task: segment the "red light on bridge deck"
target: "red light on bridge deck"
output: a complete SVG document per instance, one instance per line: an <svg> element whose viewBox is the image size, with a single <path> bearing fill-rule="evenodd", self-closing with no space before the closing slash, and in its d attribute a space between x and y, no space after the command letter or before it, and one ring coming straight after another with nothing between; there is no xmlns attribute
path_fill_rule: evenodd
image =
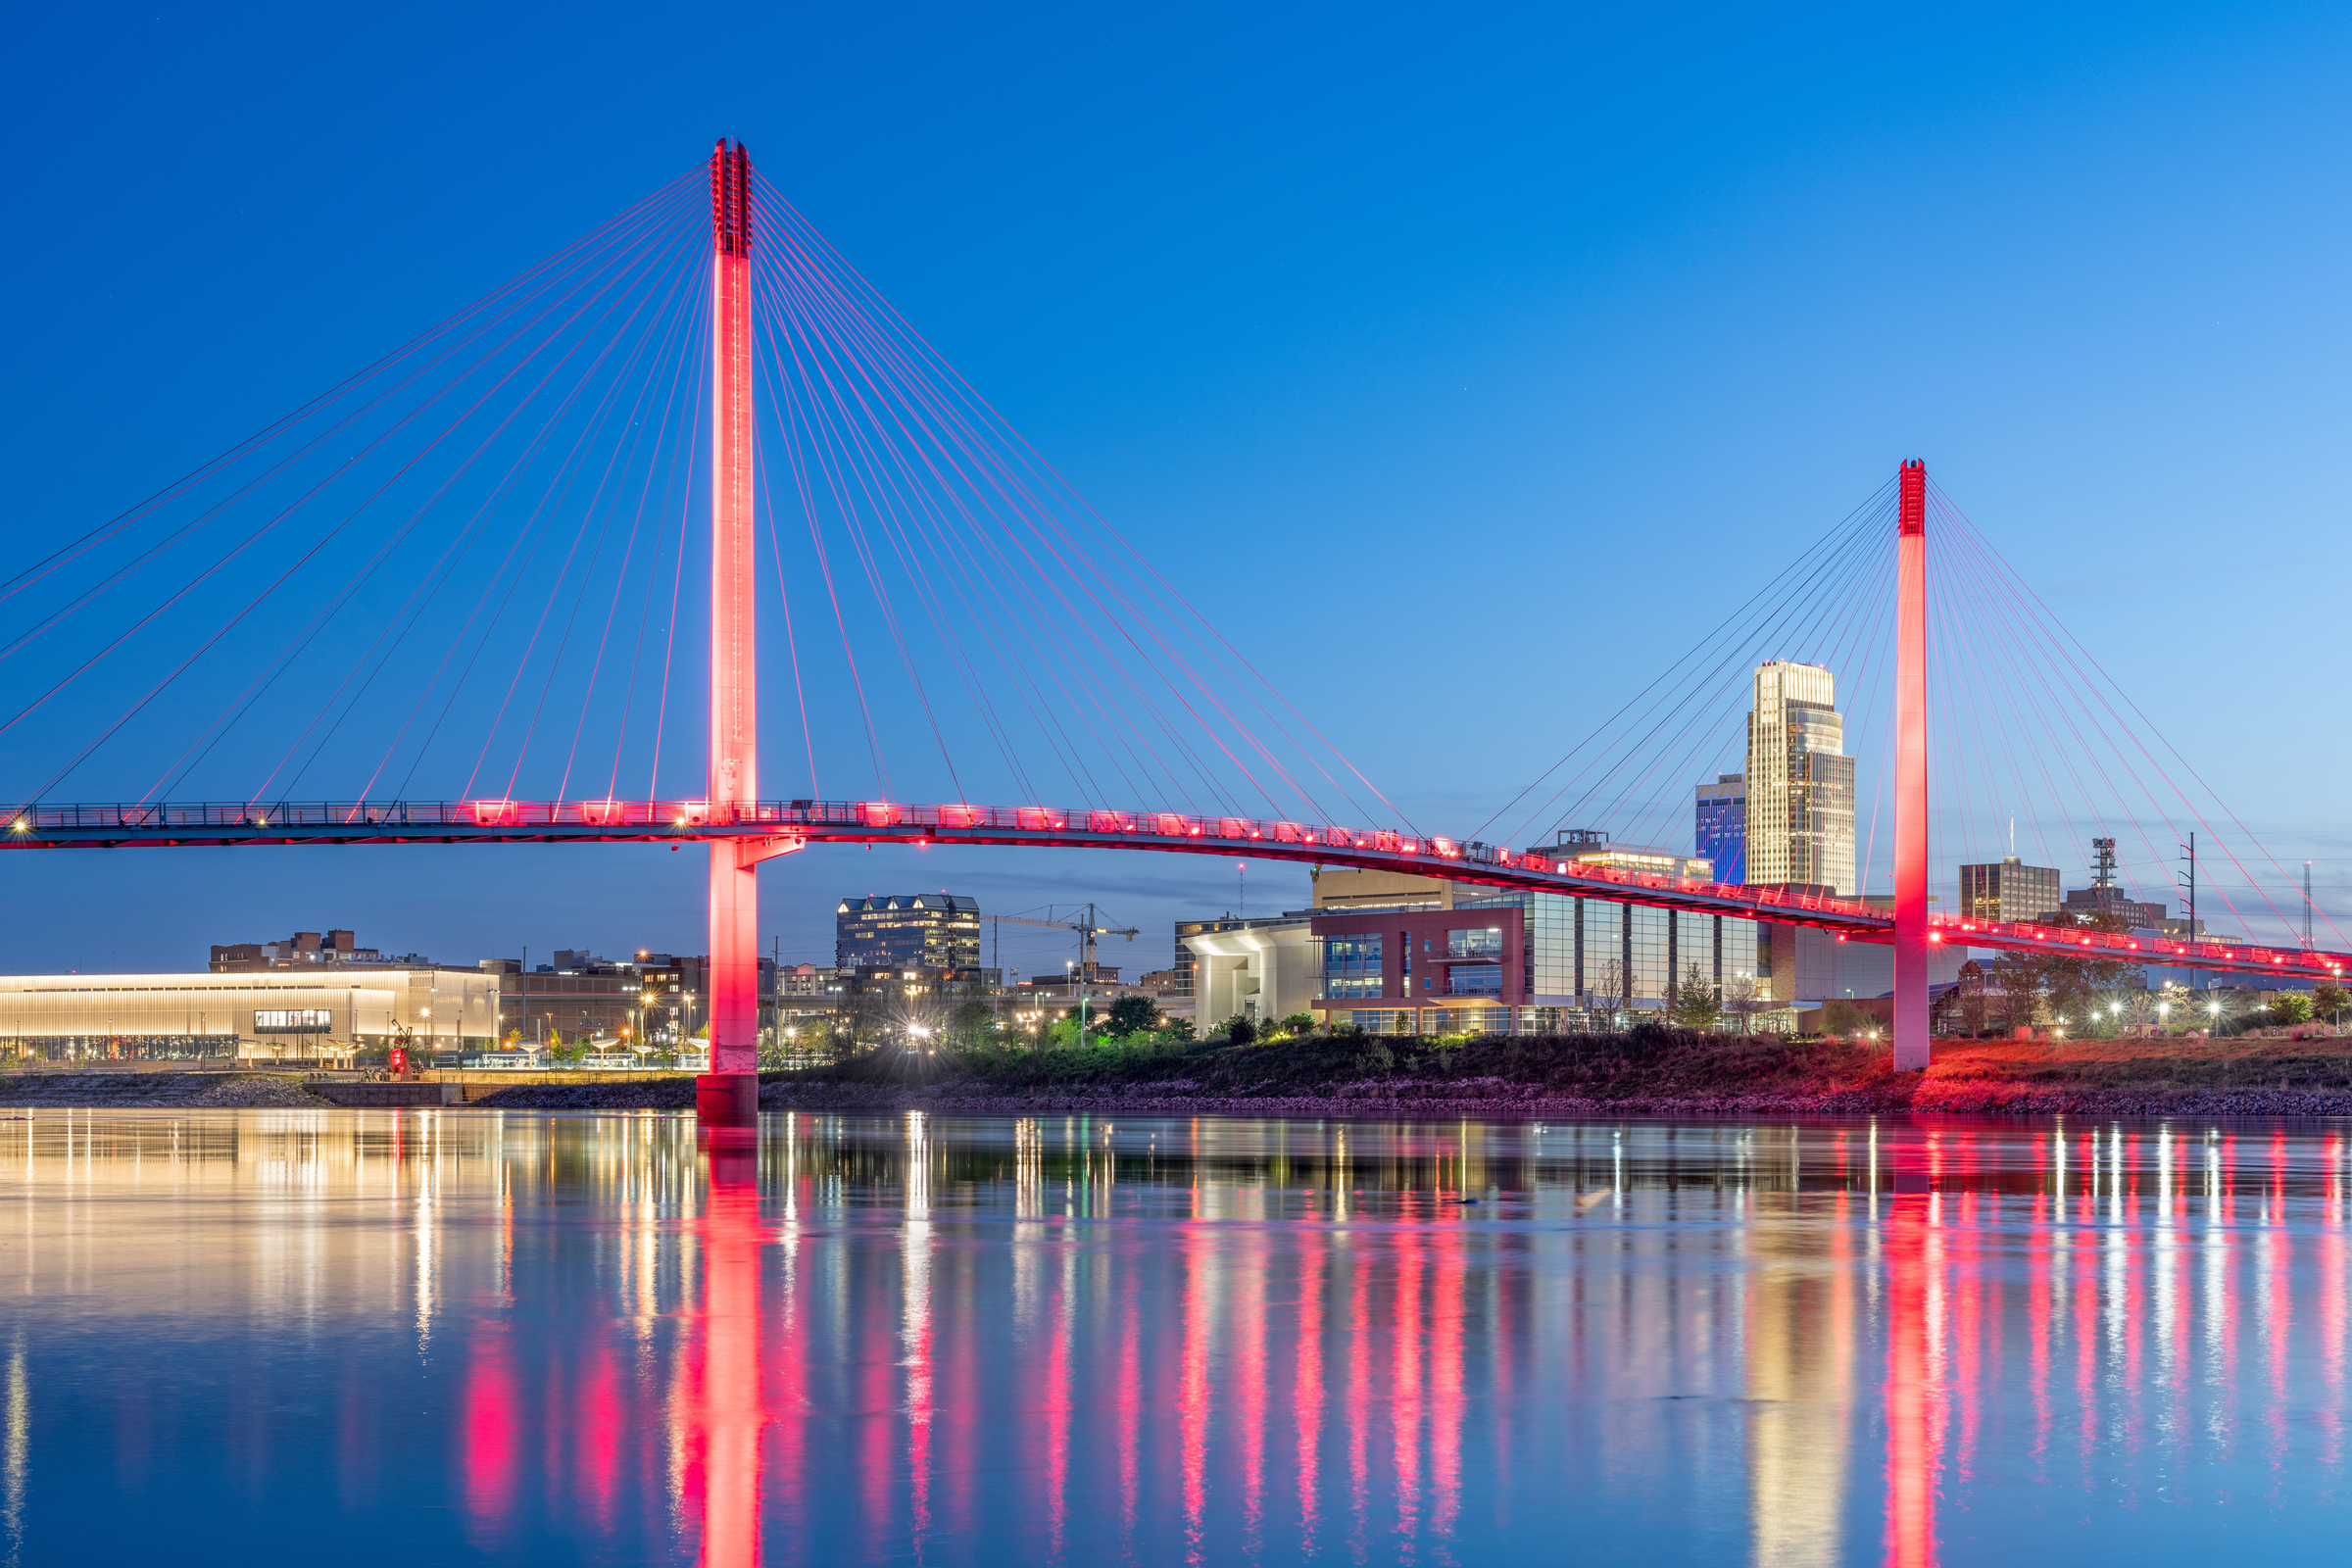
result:
<svg viewBox="0 0 2352 1568"><path fill-rule="evenodd" d="M1940 933L1932 931L1930 932L1928 940L1932 943L1940 942Z"/></svg>

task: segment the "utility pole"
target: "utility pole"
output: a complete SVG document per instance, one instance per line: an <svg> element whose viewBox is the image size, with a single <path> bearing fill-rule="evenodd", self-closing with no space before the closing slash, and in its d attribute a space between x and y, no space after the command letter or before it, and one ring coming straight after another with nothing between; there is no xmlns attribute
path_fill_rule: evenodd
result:
<svg viewBox="0 0 2352 1568"><path fill-rule="evenodd" d="M2313 906L2311 880L2312 861L2307 859L2303 869L2303 919L2302 946L2306 953L2314 951Z"/></svg>
<svg viewBox="0 0 2352 1568"><path fill-rule="evenodd" d="M2198 929L2196 917L2196 861L2195 833L2191 830L2180 858L2186 861L2187 868L2185 877L2186 899L2187 940L2192 946L2198 941ZM2196 987L2195 977L2196 973L2192 956L2190 970L2189 990L2193 993ZM2180 874L2176 872L2178 881Z"/></svg>

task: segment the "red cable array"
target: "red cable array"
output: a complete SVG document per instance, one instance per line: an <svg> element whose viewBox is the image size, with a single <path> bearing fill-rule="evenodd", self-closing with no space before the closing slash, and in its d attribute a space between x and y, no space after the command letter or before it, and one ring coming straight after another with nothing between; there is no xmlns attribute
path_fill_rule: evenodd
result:
<svg viewBox="0 0 2352 1568"><path fill-rule="evenodd" d="M667 725L686 578L704 551L709 228L698 170L147 499L0 581L20 619L0 650L19 702L0 716L17 800L35 801L98 758L140 768L147 800L192 787L256 802L316 776L367 801L387 776L470 796L478 782L564 799L584 759L609 742L608 799L635 756L659 798L667 746L699 780L703 739ZM765 652L788 662L809 794L843 771L830 741L860 748L880 797L1033 801L1066 787L1090 806L1375 823L1402 815L1257 666L1060 476L771 186L742 192L754 260L757 487L783 614ZM2240 919L2239 901L2293 929L2288 906L2253 873L2288 874L1946 497L1932 491L1929 532L1934 875L1946 886L1962 861L1998 859L2012 814L2054 865L2090 834L2127 841L2133 890L2170 892L2170 840L2192 828L2228 872L2205 883ZM1474 830L1515 848L1546 821L1679 847L1689 836L1690 789L1741 752L1751 671L1767 658L1825 664L1837 675L1850 757L1872 759L1853 892L1874 891L1891 688L1891 479ZM793 598L821 588L836 639L797 637Z"/></svg>

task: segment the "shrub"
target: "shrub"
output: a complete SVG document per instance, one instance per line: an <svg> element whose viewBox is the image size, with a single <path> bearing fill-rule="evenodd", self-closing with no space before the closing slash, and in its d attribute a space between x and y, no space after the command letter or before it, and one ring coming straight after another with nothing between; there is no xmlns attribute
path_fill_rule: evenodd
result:
<svg viewBox="0 0 2352 1568"><path fill-rule="evenodd" d="M1149 997L1131 997L1118 998L1107 1011L1102 1026L1106 1034L1126 1035L1153 1029L1158 1017L1158 1005Z"/></svg>

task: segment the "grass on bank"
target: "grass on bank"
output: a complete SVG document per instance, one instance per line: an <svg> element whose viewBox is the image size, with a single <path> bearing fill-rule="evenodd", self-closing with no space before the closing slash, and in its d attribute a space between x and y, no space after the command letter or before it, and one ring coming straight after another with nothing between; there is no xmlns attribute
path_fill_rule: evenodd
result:
<svg viewBox="0 0 2352 1568"><path fill-rule="evenodd" d="M1171 1094L1217 1098L1317 1094L1353 1084L1457 1085L1470 1097L1506 1090L1593 1099L1720 1093L1814 1092L1824 1083L1853 1084L1885 1072L1885 1052L1862 1044L1717 1035L1646 1025L1624 1034L1434 1039L1384 1035L1316 1035L1264 1043L1091 1042L1084 1048L1042 1051L976 1049L931 1053L874 1051L835 1064L762 1076L769 1082L1010 1090L1163 1087Z"/></svg>
<svg viewBox="0 0 2352 1568"><path fill-rule="evenodd" d="M1180 1043L1154 1039L1092 1041L1083 1049L867 1052L836 1064L762 1075L767 1082L1007 1092L1162 1089L1167 1095L1215 1099L1298 1097L1410 1086L1418 1093L1467 1099L1526 1096L1599 1101L1839 1094L1905 1104L1922 1079L1893 1073L1887 1047L1855 1040L1729 1035L1647 1024L1622 1034L1428 1038L1379 1035L1316 1035L1260 1043ZM2224 1091L2265 1089L2352 1092L2352 1041L1938 1041L1928 1080L2043 1090Z"/></svg>

